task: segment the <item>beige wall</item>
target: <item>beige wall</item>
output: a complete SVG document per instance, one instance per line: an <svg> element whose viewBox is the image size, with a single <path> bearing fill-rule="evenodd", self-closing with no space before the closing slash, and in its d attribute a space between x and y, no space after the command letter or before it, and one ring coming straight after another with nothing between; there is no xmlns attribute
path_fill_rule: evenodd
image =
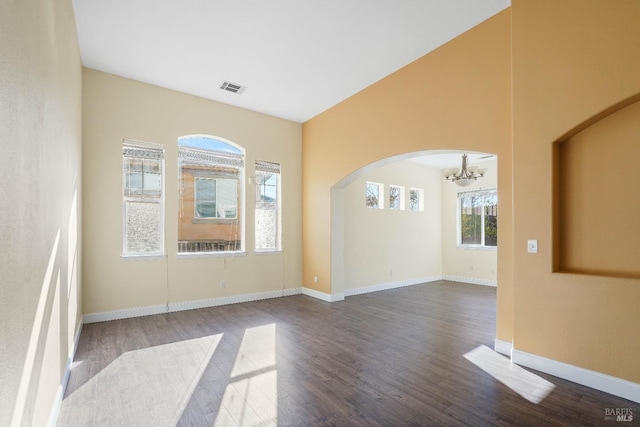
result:
<svg viewBox="0 0 640 427"><path fill-rule="evenodd" d="M514 205L514 308L513 341L516 349L635 382L640 382L640 339L637 334L640 329L640 283L638 279L553 272L553 153L554 143L612 107L640 93L640 25L640 3L636 0L595 0L587 2L580 0L542 0L536 1L514 0L512 4L513 31ZM539 239L539 254L529 254L525 248L527 239ZM606 189L614 193L636 190L637 186L619 184ZM625 208L637 211L640 207L638 197L630 197ZM616 173L605 166L598 174ZM605 243L600 250L607 253L609 243ZM599 230L603 225L593 224Z"/></svg>
<svg viewBox="0 0 640 427"><path fill-rule="evenodd" d="M460 278L459 280L473 281L483 284L494 284L497 279L497 249L481 249L458 246L458 208L459 202L458 193L473 190L497 188L497 160L482 162L475 162L471 165L487 169L485 175L468 187L460 187L441 178L442 194L442 249L443 257L442 274L446 277ZM503 201L499 199L498 222L498 242L502 240Z"/></svg>
<svg viewBox="0 0 640 427"><path fill-rule="evenodd" d="M382 167L359 178L345 189L344 230L345 290L442 275L441 223L441 184L442 176L440 171L409 161L400 161ZM367 181L382 183L385 187L384 209L373 209L365 206L365 186ZM405 210L390 210L388 201L389 185L405 186ZM424 211L409 211L409 191L411 187L424 189Z"/></svg>
<svg viewBox="0 0 640 427"><path fill-rule="evenodd" d="M2 245L0 266L0 425L45 426L54 407L61 397L61 386L81 314L78 299L79 233L81 193L81 70L74 18L71 3L67 1L0 2L0 183L0 241Z"/></svg>
<svg viewBox="0 0 640 427"><path fill-rule="evenodd" d="M510 11L506 10L465 33L433 52L405 67L307 122L303 126L303 282L305 287L328 293L341 290L332 288L332 266L340 268L338 260L332 258L332 224L339 225L331 214L332 188L356 171L371 163L406 153L441 149L475 151L493 153L499 155L499 195L501 206L501 237L498 255L498 336L510 339L512 322L511 287L512 270L511 175L511 98ZM333 254L340 253L340 247L334 243Z"/></svg>
<svg viewBox="0 0 640 427"><path fill-rule="evenodd" d="M83 213L86 219L84 230L84 313L97 313L123 309L262 292L301 287L301 124L288 121L95 71L83 69L83 136L84 194ZM177 257L178 202L177 139L183 135L206 134L223 138L240 145L246 150L246 178L245 241L246 255L238 256L191 258ZM165 233L168 258L153 260L125 260L121 258L122 240L122 159L121 147L123 138L161 143L165 148ZM253 167L256 159L281 163L283 213L283 253L258 255L254 253L253 210L249 208L255 204L255 189L247 180L254 174ZM220 281L225 281L226 287L219 287Z"/></svg>

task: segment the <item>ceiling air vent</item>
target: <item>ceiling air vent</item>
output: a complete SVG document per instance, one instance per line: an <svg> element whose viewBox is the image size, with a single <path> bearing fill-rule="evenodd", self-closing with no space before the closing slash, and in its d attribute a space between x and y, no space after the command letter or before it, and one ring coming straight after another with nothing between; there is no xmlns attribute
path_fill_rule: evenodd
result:
<svg viewBox="0 0 640 427"><path fill-rule="evenodd" d="M238 94L242 94L246 88L246 87L226 81L225 81L221 84L220 89L234 93Z"/></svg>

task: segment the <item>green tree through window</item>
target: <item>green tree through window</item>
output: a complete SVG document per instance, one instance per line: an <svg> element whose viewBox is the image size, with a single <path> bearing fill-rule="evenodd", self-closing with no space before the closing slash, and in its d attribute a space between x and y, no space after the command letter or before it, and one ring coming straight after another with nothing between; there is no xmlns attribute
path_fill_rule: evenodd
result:
<svg viewBox="0 0 640 427"><path fill-rule="evenodd" d="M460 245L497 246L497 194L496 190L489 190L487 191L476 191L459 193L460 207L460 216L459 220L460 240Z"/></svg>

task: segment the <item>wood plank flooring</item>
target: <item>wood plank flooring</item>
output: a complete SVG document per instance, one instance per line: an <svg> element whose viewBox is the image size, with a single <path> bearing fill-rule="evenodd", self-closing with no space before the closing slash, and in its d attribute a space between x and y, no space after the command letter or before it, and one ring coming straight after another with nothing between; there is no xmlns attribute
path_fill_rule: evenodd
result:
<svg viewBox="0 0 640 427"><path fill-rule="evenodd" d="M481 345L492 348L495 335L495 288L442 281L350 297L341 302L327 303L303 295L189 311L85 325L57 426L97 425L272 426L523 426L612 425L616 422L604 420L605 408L633 408L635 421L640 417L639 404L528 369L556 386L540 404L531 403L462 356ZM100 417L88 412L87 399L99 408L105 405L116 405ZM120 413L131 423L122 422L117 411L129 411L136 416ZM155 393L155 401L135 402ZM113 400L130 394L125 405ZM102 399L100 390L116 392ZM160 369L165 377L152 379ZM166 390L158 390L158 384L167 384ZM166 409L179 400L175 410Z"/></svg>

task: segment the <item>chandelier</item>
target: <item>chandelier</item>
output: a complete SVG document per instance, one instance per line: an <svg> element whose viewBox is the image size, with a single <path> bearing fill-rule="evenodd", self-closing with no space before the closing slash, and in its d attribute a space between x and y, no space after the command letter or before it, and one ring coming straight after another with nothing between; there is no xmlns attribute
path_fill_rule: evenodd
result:
<svg viewBox="0 0 640 427"><path fill-rule="evenodd" d="M458 186L465 187L470 185L474 181L478 179L483 177L486 171L485 169L480 169L474 166L468 166L467 154L462 154L462 165L461 169L446 169L444 172L445 179L455 182Z"/></svg>

